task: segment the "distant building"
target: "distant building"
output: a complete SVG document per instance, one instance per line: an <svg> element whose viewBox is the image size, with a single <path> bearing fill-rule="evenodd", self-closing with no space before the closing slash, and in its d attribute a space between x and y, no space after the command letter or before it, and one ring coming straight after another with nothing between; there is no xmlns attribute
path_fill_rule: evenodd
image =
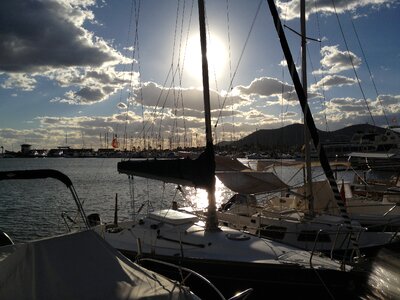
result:
<svg viewBox="0 0 400 300"><path fill-rule="evenodd" d="M31 150L32 145L28 144L22 144L21 147L21 153L25 155L27 155L31 152L32 148Z"/></svg>

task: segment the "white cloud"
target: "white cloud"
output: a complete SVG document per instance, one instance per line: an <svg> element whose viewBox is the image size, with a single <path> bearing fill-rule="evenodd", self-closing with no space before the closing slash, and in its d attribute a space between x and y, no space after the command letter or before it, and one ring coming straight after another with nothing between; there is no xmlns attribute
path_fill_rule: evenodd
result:
<svg viewBox="0 0 400 300"><path fill-rule="evenodd" d="M339 73L343 71L351 70L353 64L356 69L361 65L361 59L352 52L338 50L339 46L335 45L333 46L324 46L321 50L321 54L322 58L320 62L321 64L321 69L313 72L313 74L334 74Z"/></svg>
<svg viewBox="0 0 400 300"><path fill-rule="evenodd" d="M331 127L341 127L353 124L368 123L372 124L374 123L379 126L383 126L387 125L386 120L390 121L397 115L400 110L400 95L381 95L375 99L367 99L367 103L366 103L364 99L357 99L348 97L346 98L335 98L326 104L326 109L318 114L320 115L325 114ZM369 111L367 105L367 104L368 102Z"/></svg>
<svg viewBox="0 0 400 300"><path fill-rule="evenodd" d="M377 8L386 7L396 3L396 0L335 0L336 12L340 14L350 11L353 11L360 8L368 7ZM300 14L300 1L296 0L285 1L281 0L277 0L276 3L277 7L280 9L282 18L289 20L299 18ZM332 0L319 0L317 1L311 5L306 5L306 15L312 14L317 12L328 15L334 13L334 8L332 4Z"/></svg>
<svg viewBox="0 0 400 300"><path fill-rule="evenodd" d="M15 74L10 74L6 80L0 85L2 88L9 89L18 88L24 91L33 91L37 82L36 79L33 78L26 74L14 73Z"/></svg>
<svg viewBox="0 0 400 300"><path fill-rule="evenodd" d="M62 86L77 86L77 89L66 92L63 97L57 97L52 99L51 102L59 102L80 105L89 105L107 100L112 95L125 86L138 83L138 73L133 73L132 75L128 72L116 72L112 66L106 69L96 68L79 69L81 68L71 68L67 71L53 71L47 73L49 77L57 81Z"/></svg>
<svg viewBox="0 0 400 300"><path fill-rule="evenodd" d="M326 91L327 90L331 89L333 87L340 87L346 85L352 85L357 83L356 79L343 76L339 75L327 75L318 82L310 86L310 90L312 91L316 91L321 89Z"/></svg>

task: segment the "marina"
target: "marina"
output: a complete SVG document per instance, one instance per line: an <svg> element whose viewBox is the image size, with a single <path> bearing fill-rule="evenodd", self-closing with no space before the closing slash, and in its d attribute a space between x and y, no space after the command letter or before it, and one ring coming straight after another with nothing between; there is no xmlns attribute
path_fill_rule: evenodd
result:
<svg viewBox="0 0 400 300"><path fill-rule="evenodd" d="M102 223L112 225L115 215L115 194L118 193L118 221L122 224L126 221L132 220L134 207L136 211L143 206L141 212L135 215L135 219L139 220L146 217L149 212L159 209L170 209L172 204L166 199L173 199L178 202L178 207L186 207L190 205L195 209L205 208L204 193L200 190L188 187L184 188L187 197L181 197L177 192L175 184L165 184L158 190L154 188L158 186L157 180L135 178L134 200L132 198L126 174L118 174L116 166L120 159L102 159L100 165L98 160L83 158L74 160L64 159L46 159L34 160L26 158L7 160L0 167L1 171L13 169L38 169L55 168L68 175L75 186L76 191L83 203L83 207L88 215L98 213ZM76 206L73 202L70 194L63 184L59 184L52 179L38 179L40 184L26 180L18 181L0 181L0 185L2 193L0 211L2 230L8 233L15 243L28 241L64 233L67 229L62 211L72 217L76 216ZM375 259L371 261L368 283L360 289L360 297L354 298L383 297L387 295L395 299L398 292L398 286L392 282L398 275L397 265L400 261L400 255L397 248L384 247L377 254ZM234 194L218 180L216 190L218 208ZM383 285L380 271L384 272L387 282ZM29 201L24 201L29 191ZM150 267L152 262L147 262Z"/></svg>
<svg viewBox="0 0 400 300"><path fill-rule="evenodd" d="M243 52L263 5L268 16L269 27L261 30L275 37L276 46L267 45L269 51L283 53L283 60L274 62L288 72L290 84L276 79L275 92L269 94L274 79L266 76L254 79L249 86L232 86L237 69L232 73L227 91L210 88L212 72L217 86L216 70L208 67L214 53L210 32L210 20L204 0L192 1L189 19L185 3L178 2L173 40L172 63L167 77L173 74L164 103L160 103L168 78L163 87L154 82L141 83L141 75L147 73L139 66L139 17L141 2L131 1L130 25L136 25L130 60L116 52L109 56L122 60L118 63L104 62L103 66L131 65L130 74L123 79L86 70L87 86L76 92L68 91L64 99L57 97L50 101L69 105L75 101L91 105L95 99L101 102L121 89L120 97L127 92L126 103L118 102L119 113L110 118L91 120L83 116L80 124L114 123L105 129L104 147L95 150L85 147L85 131L75 132L75 146L81 138L82 148L64 146L50 149L35 149L25 141L19 152L1 150L0 171L0 299L192 299L252 300L277 296L282 299L400 299L400 209L400 173L397 166L399 134L388 130L381 134L355 134L347 148L337 149L343 143L326 145L317 126L321 124L322 116L314 111L313 99L325 98L324 87L317 94L316 84L308 85L307 43L323 41L309 37L306 31L307 14L313 12L304 0L300 0L298 10L292 11L292 18L300 18L300 33L286 25L287 15L283 16L281 2L272 0L259 2L244 45ZM299 108L296 114L302 123L301 132L286 134L296 142L290 149L284 145L271 149L275 154L260 151L257 144L239 149L228 143L229 152L217 147L217 136L225 130L217 125L223 118L227 98L245 100L254 106L256 89L261 100L249 116L270 108L265 99L295 100ZM194 35L200 43L196 59L192 58L189 64L193 74L201 83L185 101L194 105L190 108L184 107L183 94L190 90L182 86L181 44L187 27L186 47L190 49L189 31L193 17L198 23ZM136 122L142 126L136 133L143 145L128 150L128 124ZM301 68L295 64L289 34L295 33L301 49ZM356 72L357 67L345 41L347 53L357 80L348 78L346 84L360 82ZM95 77L110 85L95 90ZM339 50L334 46L320 49L320 55ZM321 59L321 74L334 74L326 71L327 62ZM41 125L58 122L50 117L40 119ZM235 105L231 103L232 126L245 124L233 121ZM125 82L127 90L113 86L118 80ZM86 9L86 5L70 4L71 9ZM67 86L59 74L54 76L61 86ZM196 131L186 131L189 120L192 127L197 122ZM343 35L334 0L333 9ZM101 39L103 50L111 46ZM226 6L229 32L229 5L227 1ZM258 81L270 86L256 88ZM247 150L240 157L231 153ZM375 122L362 90L371 119ZM67 119L59 122L74 127ZM112 132L112 140L108 140L108 132ZM147 105L144 99L156 102ZM291 88L286 95L285 85ZM277 138L284 131L277 130ZM225 95L222 105L219 97ZM134 64L139 67L135 75Z"/></svg>

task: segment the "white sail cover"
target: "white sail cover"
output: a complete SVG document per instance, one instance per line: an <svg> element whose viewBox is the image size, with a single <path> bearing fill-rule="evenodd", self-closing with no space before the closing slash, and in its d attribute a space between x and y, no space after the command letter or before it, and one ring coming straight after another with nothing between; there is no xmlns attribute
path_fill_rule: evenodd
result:
<svg viewBox="0 0 400 300"><path fill-rule="evenodd" d="M351 153L347 155L350 157L354 157L369 158L384 159L388 159L395 155L395 153L388 153L370 152L372 153L364 152L351 152Z"/></svg>
<svg viewBox="0 0 400 300"><path fill-rule="evenodd" d="M179 287L175 282L135 264L111 247L99 235L89 230L82 232L21 244L0 247L0 299L97 299L125 299L199 299L187 290Z"/></svg>
<svg viewBox="0 0 400 300"><path fill-rule="evenodd" d="M273 173L269 172L263 172L255 171L247 169L248 170L236 171L228 171L216 172L217 176L226 187L237 193L244 194L256 194L269 192L276 191L284 189L288 187L282 180Z"/></svg>

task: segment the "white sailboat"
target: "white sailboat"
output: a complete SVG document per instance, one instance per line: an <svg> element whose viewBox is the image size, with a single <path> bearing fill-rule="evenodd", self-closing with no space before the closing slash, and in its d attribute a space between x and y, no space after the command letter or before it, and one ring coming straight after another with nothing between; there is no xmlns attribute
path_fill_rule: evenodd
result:
<svg viewBox="0 0 400 300"><path fill-rule="evenodd" d="M202 56L204 103L206 131L206 150L198 159L148 161L143 162L131 161L123 161L118 164L118 171L133 176L141 176L181 184L202 187L207 190L209 203L205 222L192 214L170 209L154 211L144 218L137 221L119 222L117 227L103 224L94 228L104 239L121 252L131 257L145 258L146 265L163 273L172 274L164 265L159 265L147 260L154 258L188 267L203 274L224 293L228 295L247 288L253 288L253 293L249 296L255 299L265 298L265 293L278 295L285 298L290 297L324 298L331 297L354 297L357 292L355 287L362 287L365 273L352 267L343 265L331 259L274 241L260 238L223 226L219 226L215 202L215 159L211 129L207 58L206 53L206 36L203 0L198 0ZM214 297L203 287L198 287L209 299ZM273 0L269 4L275 6Z"/></svg>
<svg viewBox="0 0 400 300"><path fill-rule="evenodd" d="M89 229L89 223L70 179L60 171L46 169L45 170L7 171L0 172L0 180L51 178L58 179L70 189L82 219L84 229L48 238L21 243L14 243L8 235L0 231L0 299L8 300L21 299L107 299L111 300L148 299L165 299L200 300L189 289L178 282L144 268L132 262L108 244L98 235Z"/></svg>
<svg viewBox="0 0 400 300"><path fill-rule="evenodd" d="M342 259L352 260L354 255L360 255L352 249L355 243L363 255L373 255L384 245L398 241L397 232L386 232L370 231L363 227L360 222L353 220L349 223L346 208L342 211L336 206L337 202L332 191L329 181L313 182L312 177L309 130L307 123L308 105L304 113L305 143L305 182L304 186L286 191L286 196L271 196L261 207L253 194L259 194L256 188L251 192L251 188L236 195L229 201L219 213L219 219L226 224L239 229L244 229L254 234L266 237L308 250L317 250ZM307 80L305 0L300 0L301 39L302 59L302 84L304 92L304 100L307 101ZM327 214L328 205L336 210L336 214ZM331 196L329 202L327 195Z"/></svg>

